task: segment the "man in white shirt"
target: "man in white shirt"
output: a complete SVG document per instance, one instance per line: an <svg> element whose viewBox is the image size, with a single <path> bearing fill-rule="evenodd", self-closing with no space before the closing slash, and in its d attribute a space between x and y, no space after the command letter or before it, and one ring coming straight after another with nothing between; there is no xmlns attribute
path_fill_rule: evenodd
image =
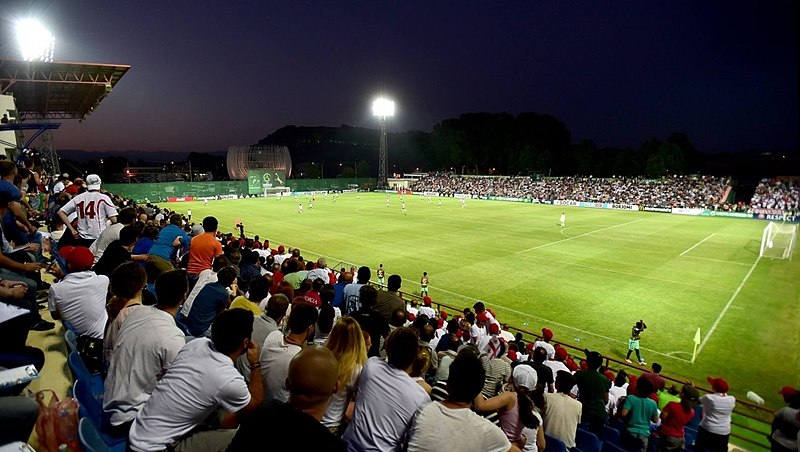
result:
<svg viewBox="0 0 800 452"><path fill-rule="evenodd" d="M262 379L253 378L248 386L232 364L242 354L246 353L252 370L259 369L258 354L260 346L250 340L253 318L250 312L240 309L226 310L217 316L212 327L212 339L198 338L186 344L179 352L136 417L129 433L129 447L136 452L161 451L169 448L177 452L187 451L216 451L226 448L235 434L241 418L262 404L263 394ZM211 425L205 423L220 407L227 413Z"/></svg>
<svg viewBox="0 0 800 452"><path fill-rule="evenodd" d="M106 227L92 244L89 248L94 255L94 262L97 263L110 243L120 238L120 232L125 226L133 224L136 219L136 210L130 206L119 211L118 221Z"/></svg>
<svg viewBox="0 0 800 452"><path fill-rule="evenodd" d="M395 330L388 336L385 345L388 362L376 357L369 358L362 372L358 388L354 418L347 428L342 438L348 445L349 450L370 451L397 450L403 441L406 432L416 412L431 401L430 397L414 379L408 374L418 353L418 338L413 329L401 327Z"/></svg>
<svg viewBox="0 0 800 452"><path fill-rule="evenodd" d="M582 404L569 395L576 383L574 376L568 372L561 371L557 374L556 381L557 393L544 393L546 408L544 415L544 430L547 434L556 438L562 441L569 450L577 445L575 440L577 427L581 419L582 411Z"/></svg>
<svg viewBox="0 0 800 452"><path fill-rule="evenodd" d="M176 326L175 318L181 303L185 298L188 291L188 279L184 270L171 270L160 275L155 282L155 290L158 301L156 306L145 306L132 312L127 316L118 333L106 380L103 401L104 409L110 416L110 424L120 433L126 433L137 414L147 400L166 369L172 362L179 351L186 343L184 333Z"/></svg>
<svg viewBox="0 0 800 452"><path fill-rule="evenodd" d="M88 191L78 195L73 198L59 210L58 215L68 230L59 242L59 246L75 244L89 247L107 226L107 222L116 223L118 213L111 199L106 195L99 192L101 180L97 174L89 174L86 179ZM77 230L73 227L68 218L73 212L77 212Z"/></svg>
<svg viewBox="0 0 800 452"><path fill-rule="evenodd" d="M433 319L437 318L437 314L435 310L431 307L432 303L432 299L426 295L423 299L423 306L418 309L418 315L422 315L422 314L426 315L429 319Z"/></svg>
<svg viewBox="0 0 800 452"><path fill-rule="evenodd" d="M313 336L315 325L318 318L318 310L310 304L300 304L292 309L288 319L289 334L285 336L280 330L271 332L265 340L260 355L261 373L266 394L267 401L277 400L284 403L288 401L289 392L286 386L286 380L291 360Z"/></svg>
<svg viewBox="0 0 800 452"><path fill-rule="evenodd" d="M547 356L549 360L553 360L555 357L555 350L554 346L549 343L553 337L553 332L547 328L542 328L542 333L541 340L534 341L534 348L543 347L547 352Z"/></svg>
<svg viewBox="0 0 800 452"><path fill-rule="evenodd" d="M66 182L69 178L69 175L66 173L64 173L59 176L58 181L54 185L52 191L53 198L54 197L63 191L66 187Z"/></svg>
<svg viewBox="0 0 800 452"><path fill-rule="evenodd" d="M103 340L107 320L106 301L110 279L106 276L95 274L91 269L94 259L90 249L83 247L64 247L59 254L66 260L68 272L60 282L50 285L48 296L48 308L54 320L60 319L69 324L78 336L87 336Z"/></svg>
<svg viewBox="0 0 800 452"><path fill-rule="evenodd" d="M448 450L462 451L471 450L493 452L520 451L517 447L511 444L502 430L483 417L473 412L470 407L484 385L485 373L480 360L471 353L460 353L450 365L447 383L448 397L445 401L431 403L424 407L415 418L410 430L408 452L437 450L441 451Z"/></svg>

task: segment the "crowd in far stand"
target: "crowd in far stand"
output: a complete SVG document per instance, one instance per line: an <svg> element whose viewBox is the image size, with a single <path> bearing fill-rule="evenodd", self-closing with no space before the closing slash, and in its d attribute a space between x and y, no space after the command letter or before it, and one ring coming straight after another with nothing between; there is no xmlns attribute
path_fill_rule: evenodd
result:
<svg viewBox="0 0 800 452"><path fill-rule="evenodd" d="M221 233L213 215L194 225L191 218L154 205L139 206L103 193L100 178L92 174L72 185L64 183L50 206L55 282L49 287L46 308L78 336L78 350L85 365L103 376L102 417L94 427L125 441L132 451L197 451L278 449L373 451L404 450L544 451L549 441L573 450L593 435L631 451L644 451L656 440L660 451L681 450L696 437L693 450L726 451L735 400L724 378L708 378L712 393L700 397L694 386L668 386L657 363L638 377L604 368L601 354L587 350L577 359L553 342L554 333L546 327L535 341L512 335L481 301L455 314L436 309L431 297L408 301L402 298L402 277L391 273L380 290L371 285L371 268L330 268L325 259L305 260L299 248L275 247L259 236L247 237L241 224L237 236ZM27 397L0 397L0 441L28 438L38 409ZM20 301L27 291L14 280L8 287L0 280L0 299L29 310L21 322L0 322L4 342L24 345L37 305ZM800 423L798 391L788 386L781 391L788 405L776 415L772 442L790 450ZM612 196L607 202L623 202L622 195L588 180L572 179L559 190L574 197L581 186L585 198ZM681 201L694 203L712 196L704 190L715 183L672 181ZM0 214L9 211L10 197L0 190ZM646 329L643 323L631 331L632 345ZM377 275L382 282L387 271L381 266ZM648 196L647 188L640 188L638 197Z"/></svg>
<svg viewBox="0 0 800 452"><path fill-rule="evenodd" d="M709 176L690 177L678 176L655 180L640 178L612 178L570 177L552 178L536 181L528 177L468 177L439 174L433 174L419 180L411 187L413 191L434 191L446 196L457 194L467 194L475 196L493 196L550 200L567 200L667 207L700 208L715 209L723 203L728 179Z"/></svg>
<svg viewBox="0 0 800 452"><path fill-rule="evenodd" d="M766 209L784 212L790 215L797 215L800 211L799 207L800 201L800 186L792 182L787 182L775 179L762 179L757 186L750 203L750 208L755 210L760 209Z"/></svg>

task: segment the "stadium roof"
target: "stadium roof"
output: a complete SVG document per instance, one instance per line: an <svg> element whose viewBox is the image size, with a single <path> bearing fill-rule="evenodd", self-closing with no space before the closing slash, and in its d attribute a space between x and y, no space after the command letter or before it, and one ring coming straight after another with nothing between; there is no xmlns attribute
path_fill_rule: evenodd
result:
<svg viewBox="0 0 800 452"><path fill-rule="evenodd" d="M31 62L15 60L0 59L0 94L13 94L16 101L18 119L85 119L111 91L131 67L127 65L61 62Z"/></svg>

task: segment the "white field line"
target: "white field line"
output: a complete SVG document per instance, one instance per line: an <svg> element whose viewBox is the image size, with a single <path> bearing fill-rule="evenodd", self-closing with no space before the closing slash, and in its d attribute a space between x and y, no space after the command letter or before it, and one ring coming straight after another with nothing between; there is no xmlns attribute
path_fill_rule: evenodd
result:
<svg viewBox="0 0 800 452"><path fill-rule="evenodd" d="M761 256L759 256L756 260L728 301L703 339L697 350L697 355L698 357L709 339L715 331L720 322L726 313L730 308L733 302L740 292L756 267L760 260Z"/></svg>
<svg viewBox="0 0 800 452"><path fill-rule="evenodd" d="M687 256L683 256L687 258L697 259L715 262L730 264L743 266L747 266L751 265L749 264L738 262L729 261L720 259L709 258L689 255Z"/></svg>
<svg viewBox="0 0 800 452"><path fill-rule="evenodd" d="M618 274L668 283L692 287L711 291L715 291L728 293L730 291L727 290L708 285L698 284L661 278L653 276L644 275L605 268L592 266L571 262L554 259L538 256L529 256L530 258L577 267L599 271Z"/></svg>
<svg viewBox="0 0 800 452"><path fill-rule="evenodd" d="M712 233L712 234L698 242L694 245L680 254L680 256L683 256L701 244L715 235L717 233Z"/></svg>
<svg viewBox="0 0 800 452"><path fill-rule="evenodd" d="M534 315L499 305L494 304L490 307L503 310L527 317L532 318L551 324L555 325L585 334L597 337L608 341L623 344L627 346L628 342L599 334L579 328ZM473 301L483 301L476 298L454 292L444 289L428 286L432 289L443 292L465 299ZM640 349L653 353L688 363L691 361L689 360L674 356L668 353L664 353L654 350L642 347Z"/></svg>
<svg viewBox="0 0 800 452"><path fill-rule="evenodd" d="M522 254L534 250L543 248L552 245L568 241L588 235L594 234L600 232L611 229L624 226L645 220L645 218L641 218L636 220L599 229L563 239L550 242L516 252L515 254Z"/></svg>

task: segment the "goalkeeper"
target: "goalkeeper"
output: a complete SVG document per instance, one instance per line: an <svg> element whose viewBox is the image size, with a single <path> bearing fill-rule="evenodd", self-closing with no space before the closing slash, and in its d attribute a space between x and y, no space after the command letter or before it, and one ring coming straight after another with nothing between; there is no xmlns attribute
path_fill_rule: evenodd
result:
<svg viewBox="0 0 800 452"><path fill-rule="evenodd" d="M640 353L640 337L643 332L647 327L643 320L639 320L631 329L631 335L629 341L629 349L626 356L626 362L631 363L630 356L635 351L638 361L641 366L646 364Z"/></svg>

